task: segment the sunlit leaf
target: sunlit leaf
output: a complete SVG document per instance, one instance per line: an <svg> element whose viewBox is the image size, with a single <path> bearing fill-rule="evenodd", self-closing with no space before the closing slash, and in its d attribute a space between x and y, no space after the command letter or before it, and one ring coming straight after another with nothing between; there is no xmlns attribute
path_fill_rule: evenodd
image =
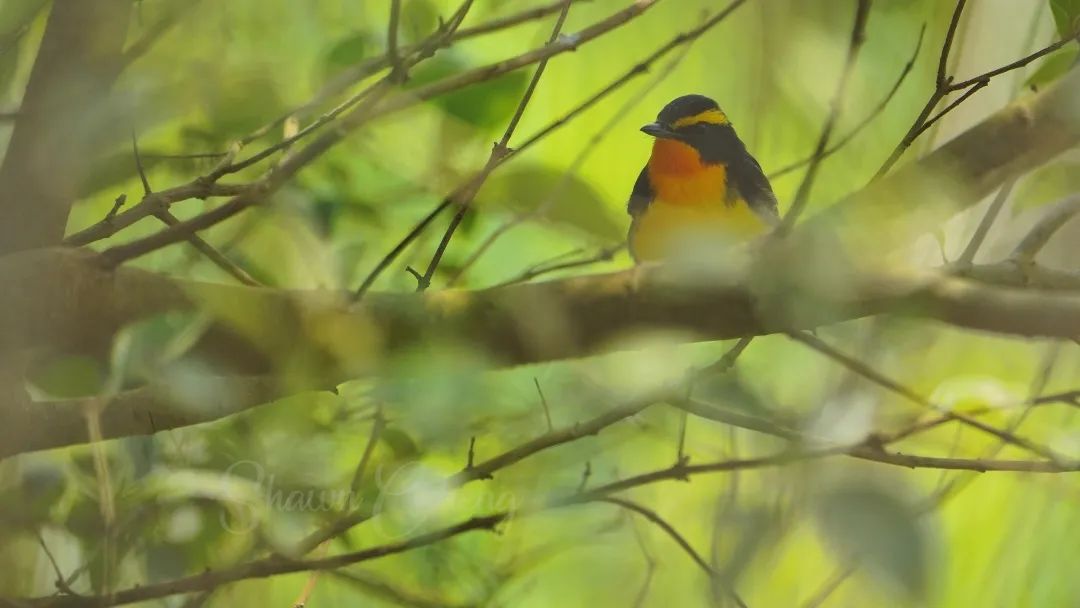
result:
<svg viewBox="0 0 1080 608"><path fill-rule="evenodd" d="M518 213L538 213L540 217L555 223L571 227L597 237L604 242L617 242L625 236L626 225L617 221L598 193L589 183L575 175L569 175L564 171L536 165L522 165L493 176L480 194L481 200L488 205L510 209Z"/></svg>
<svg viewBox="0 0 1080 608"><path fill-rule="evenodd" d="M504 124L508 121L519 101L528 79L527 73L519 70L437 97L431 102L453 117L482 128L490 128ZM460 54L446 52L420 64L411 74L410 87L420 86L459 74L475 66Z"/></svg>
<svg viewBox="0 0 1080 608"><path fill-rule="evenodd" d="M1050 0L1050 6L1058 32L1062 36L1066 36L1075 33L1080 24L1080 0Z"/></svg>
<svg viewBox="0 0 1080 608"><path fill-rule="evenodd" d="M883 582L898 586L914 598L924 596L927 589L929 540L914 508L897 494L877 484L866 481L849 480L826 490L818 502L818 521L824 536L846 563L857 563Z"/></svg>
<svg viewBox="0 0 1080 608"><path fill-rule="evenodd" d="M1067 72L1075 64L1080 53L1080 46L1070 45L1049 55L1035 72L1026 80L1025 85L1034 89L1038 89L1047 85L1056 80Z"/></svg>

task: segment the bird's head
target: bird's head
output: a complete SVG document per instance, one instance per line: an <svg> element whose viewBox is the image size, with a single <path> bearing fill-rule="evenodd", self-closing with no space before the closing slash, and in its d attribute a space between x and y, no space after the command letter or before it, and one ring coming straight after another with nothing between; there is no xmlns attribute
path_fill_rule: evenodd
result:
<svg viewBox="0 0 1080 608"><path fill-rule="evenodd" d="M655 138L679 141L692 146L700 150L718 130L731 127L727 117L714 100L702 95L686 95L677 98L670 102L659 112L656 121L642 126L641 131Z"/></svg>

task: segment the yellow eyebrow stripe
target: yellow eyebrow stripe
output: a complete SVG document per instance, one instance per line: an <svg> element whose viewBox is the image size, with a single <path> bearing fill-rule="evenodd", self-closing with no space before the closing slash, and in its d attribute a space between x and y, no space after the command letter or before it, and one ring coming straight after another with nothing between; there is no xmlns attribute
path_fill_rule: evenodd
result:
<svg viewBox="0 0 1080 608"><path fill-rule="evenodd" d="M720 109L711 109L695 115L682 118L675 121L672 126L678 128L698 124L716 124L723 125L729 122L725 114Z"/></svg>

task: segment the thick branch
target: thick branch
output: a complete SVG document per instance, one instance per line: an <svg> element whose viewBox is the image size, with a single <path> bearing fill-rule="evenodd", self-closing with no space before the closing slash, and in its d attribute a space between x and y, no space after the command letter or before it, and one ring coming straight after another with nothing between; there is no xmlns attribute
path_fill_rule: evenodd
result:
<svg viewBox="0 0 1080 608"><path fill-rule="evenodd" d="M1011 178L1018 177L1080 143L1080 69L1073 69L1052 87L1039 94L1018 100L916 162L908 164L851 195L805 222L804 232L827 240L840 233L847 248L865 260L868 254L889 251L936 226L956 213L976 204Z"/></svg>
<svg viewBox="0 0 1080 608"><path fill-rule="evenodd" d="M806 328L884 312L940 321L961 327L1027 336L1071 337L1080 335L1080 295L1034 292L992 287L931 274L914 276L849 274L825 291L801 284L798 277L771 277L767 285L731 277L708 281L698 274L692 287L662 268L494 288L485 291L412 294L370 294L362 305L348 305L347 295L177 281L133 268L103 269L92 254L59 249L28 252L0 259L0 283L21 286L0 296L4 314L0 332L6 338L0 350L105 353L118 329L138 319L168 311L202 310L217 321L193 348L192 355L203 358L223 374L277 374L287 371L294 382L299 370L319 370L320 378L307 378L311 386L377 372L385 356L439 337L457 338L503 366L586 356L601 352L626 333L664 329L680 330L687 340L714 340ZM25 428L41 419L27 416L25 408L6 408L0 428ZM45 447L37 436L12 433L10 453ZM237 400L237 407L277 395L272 389ZM76 416L75 408L53 408L49 414ZM121 432L145 432L146 425L118 426ZM82 439L72 431L52 446ZM160 417L177 416L175 410L163 410ZM70 428L54 419L50 428ZM197 421L216 416L210 411Z"/></svg>
<svg viewBox="0 0 1080 608"><path fill-rule="evenodd" d="M110 121L109 90L117 76L132 0L101 0L94 2L79 0L56 0L53 5L0 172L0 204L6 221L0 223L0 254L31 248L58 244L63 236L70 206L77 197L77 188L92 157L91 151L107 134Z"/></svg>

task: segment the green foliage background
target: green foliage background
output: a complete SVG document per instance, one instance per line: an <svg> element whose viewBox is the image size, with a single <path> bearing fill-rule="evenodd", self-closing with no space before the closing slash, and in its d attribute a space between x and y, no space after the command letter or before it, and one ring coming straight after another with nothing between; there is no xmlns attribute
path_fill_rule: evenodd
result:
<svg viewBox="0 0 1080 608"><path fill-rule="evenodd" d="M625 352L587 360L492 372L462 344L447 343L384 362L384 374L343 386L338 394L304 394L216 423L108 443L106 450L119 526L114 588L221 567L288 547L332 514L286 501L348 487L378 406L390 420L357 500L383 514L331 546L330 554L386 542L412 531L575 489L588 462L591 484L667 466L675 459L680 415L661 404L594 437L551 450L457 491L441 490L437 480L462 468L472 436L480 460L516 446L547 429L534 379L542 386L555 427L569 426L718 357L728 345L672 346L665 336L632 336ZM1057 606L1080 605L1080 582L1071 570L1080 554L1080 486L1071 475L976 474L913 470L832 458L789 467L708 476L633 489L631 497L661 514L724 572L751 606L792 606L808 601L853 560L858 568L822 605ZM628 223L623 204L650 148L638 128L675 95L696 91L717 98L767 172L810 154L846 50L854 2L752 1L693 46L674 68L668 58L492 176L434 280L441 287L489 234L518 213L544 211L502 237L463 277L462 287L490 286L566 251L592 252L620 241ZM205 233L264 284L294 288L351 288L433 204L483 163L518 101L530 72L520 71L379 122L346 140L257 211ZM230 142L306 100L342 68L384 52L386 1L204 0L186 8L183 19L125 72L122 83L155 189L184 182L213 164L213 159L170 159L159 155L221 152ZM602 502L512 521L497 534L477 533L345 570L360 577L375 573L435 603L519 606L632 605L649 580L643 605L714 606L708 578L671 539L646 521ZM1045 392L1076 389L1080 360L1076 346L1010 340L899 320L826 327L821 336L858 347L871 330L881 332L865 356L886 373L949 408L973 409L1024 400L1048 357L1057 354ZM88 563L75 589L102 591L100 482L88 447L14 457L1 465L0 588L10 595L51 593L55 575L38 542L37 530L67 574ZM933 0L878 0L839 132L844 134L879 103L911 55L923 23L928 28L915 68L883 113L822 167L810 213L867 183L929 95L952 3ZM709 400L749 411L808 415L815 431L837 439L872 428L895 429L923 412L781 336L757 339L738 362L737 385L701 387ZM668 0L628 26L551 62L514 138L519 141L561 115L721 3L705 0ZM1075 2L974 2L954 52L958 74L978 73L1043 46L1067 27ZM198 405L200 386L182 381L194 363L169 358L195 319L163 319L134 329L118 346L112 370L73 360L42 385L86 395L105 377L172 374ZM916 153L942 142L1019 94L1054 80L1075 58L1075 45L993 84L916 143ZM410 87L534 47L547 37L554 17L454 46L411 74ZM141 191L124 132L90 182L68 225L71 232L100 220L122 192L135 199ZM0 101L16 104L45 22L31 0L0 3L0 33L28 28L18 44L0 57ZM693 462L775 453L782 443L694 418L688 421L686 451ZM210 606L290 605L308 579L307 573L230 584L208 599ZM1076 188L1076 159L1064 159L1021 184L1012 221ZM1078 452L1074 410L1062 404L1031 412L1021 433L1072 455ZM396 605L362 580L323 574L307 605ZM231 280L186 247L172 247L138 260L145 268L212 281ZM983 437L947 426L902 445L902 451L979 454L994 444ZM439 223L379 280L377 289L410 290L416 285L403 266L424 266L443 231ZM404 0L403 40L417 40L453 9L450 2ZM944 226L938 239L948 259L956 258L982 209ZM596 0L574 4L564 31L574 32L626 3ZM139 1L131 39L182 3ZM521 9L526 0L479 0L466 25ZM939 246L929 238L904 254L905 262L936 266ZM925 498L948 482L965 484L939 509L917 515ZM799 184L798 171L773 182L783 209ZM147 219L103 247L158 230ZM172 208L188 218L214 204L190 201ZM582 272L626 267L623 254ZM1017 411L1004 409L986 420L1004 427ZM1027 456L1007 447L1000 458ZM990 237L1007 242L1008 227Z"/></svg>

